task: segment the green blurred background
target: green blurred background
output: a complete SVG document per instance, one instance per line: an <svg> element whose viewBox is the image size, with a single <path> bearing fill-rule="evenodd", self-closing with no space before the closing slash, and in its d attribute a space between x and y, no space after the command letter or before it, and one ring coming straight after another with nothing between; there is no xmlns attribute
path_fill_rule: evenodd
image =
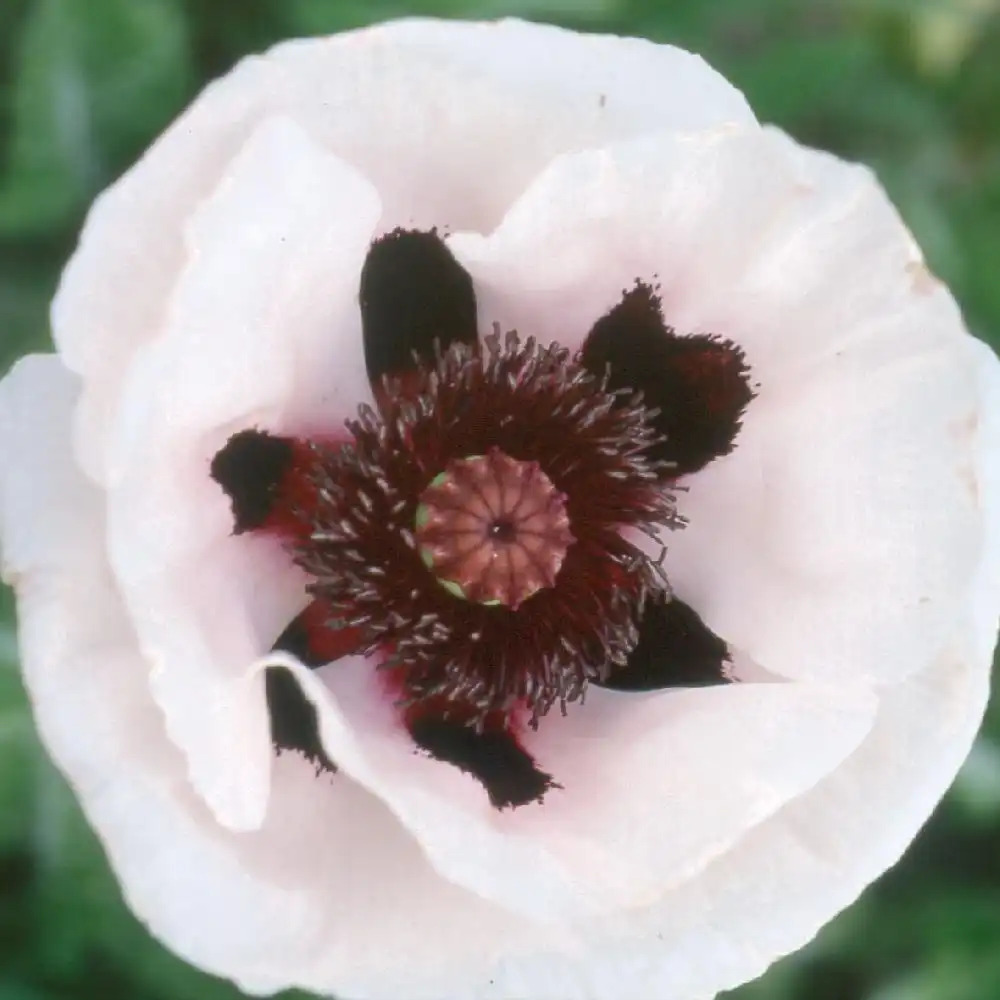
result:
<svg viewBox="0 0 1000 1000"><path fill-rule="evenodd" d="M401 3L385 0L0 0L0 372L19 354L47 343L47 304L91 198L130 163L209 78L226 70L241 56L287 36L323 33L411 12L460 17L522 16L580 28L643 35L697 49L746 92L761 118L778 123L801 140L874 166L925 249L933 268L952 285L975 332L996 344L1000 339L1000 0L447 0ZM154 943L124 907L99 848L62 781L37 743L16 671L16 647L8 593L0 594L0 1000L118 997L134 1000L219 1000L240 995L230 986L189 969ZM994 710L975 751L943 805L903 861L801 954L777 964L764 979L726 996L737 1000L1000 1000L1000 712Z"/></svg>

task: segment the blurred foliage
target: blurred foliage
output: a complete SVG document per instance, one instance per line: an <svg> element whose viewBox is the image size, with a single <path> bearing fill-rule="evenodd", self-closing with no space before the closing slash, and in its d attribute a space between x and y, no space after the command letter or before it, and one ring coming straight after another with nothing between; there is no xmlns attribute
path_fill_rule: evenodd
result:
<svg viewBox="0 0 1000 1000"><path fill-rule="evenodd" d="M0 372L17 354L46 343L48 301L91 198L135 158L208 79L226 70L234 61L283 37L328 32L406 13L485 18L511 14L585 29L644 35L698 50L744 90L762 119L778 123L801 140L875 166L938 273L952 284L974 330L996 344L1000 332L1000 0L444 0L406 3L393 0L0 0ZM125 908L94 837L36 741L17 676L10 596L3 594L0 618L0 1000L66 1000L108 996L147 1000L218 1000L239 996L232 987L186 967L153 942ZM730 1000L989 1000L1000 996L1000 715L994 710L979 744L949 797L903 861L802 953L777 964L763 980L727 995Z"/></svg>

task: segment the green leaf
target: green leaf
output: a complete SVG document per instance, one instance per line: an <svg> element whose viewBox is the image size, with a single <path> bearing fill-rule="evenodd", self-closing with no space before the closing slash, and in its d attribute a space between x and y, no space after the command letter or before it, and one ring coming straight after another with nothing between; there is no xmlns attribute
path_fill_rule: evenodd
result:
<svg viewBox="0 0 1000 1000"><path fill-rule="evenodd" d="M26 805L32 793L33 779L32 771L38 756L37 740L27 703L12 656L15 652L13 630L5 624L0 633L0 762L0 854L23 842L30 830L30 816Z"/></svg>
<svg viewBox="0 0 1000 1000"><path fill-rule="evenodd" d="M994 823L1000 820L1000 745L983 735L977 741L964 765L952 790L954 804L973 820L982 823Z"/></svg>
<svg viewBox="0 0 1000 1000"><path fill-rule="evenodd" d="M18 356L28 352L51 349L47 335L49 304L57 283L59 270L63 256L62 248L28 248L14 244L7 246L0 244L0 375L4 374Z"/></svg>
<svg viewBox="0 0 1000 1000"><path fill-rule="evenodd" d="M997 112L997 103L1000 92L1000 9L995 9L993 16L982 23L974 44L959 67L958 74L949 93L949 101L966 145L981 155L1000 156L1000 116Z"/></svg>
<svg viewBox="0 0 1000 1000"><path fill-rule="evenodd" d="M284 6L287 27L291 31L308 35L323 34L393 18L408 16L423 16L480 19L516 17L557 22L594 23L618 14L624 0L408 0L293 0L288 0Z"/></svg>
<svg viewBox="0 0 1000 1000"><path fill-rule="evenodd" d="M39 0L23 29L13 96L13 132L7 166L0 180L0 236L34 234L73 223L84 205L152 139L181 107L192 86L184 20L179 6L172 0Z"/></svg>
<svg viewBox="0 0 1000 1000"><path fill-rule="evenodd" d="M963 283L957 289L976 333L989 340L994 347L1000 348L1000 282L997 278L1000 273L1000 181L995 180L990 184L982 184L964 189L951 206L957 235L964 252L965 262Z"/></svg>

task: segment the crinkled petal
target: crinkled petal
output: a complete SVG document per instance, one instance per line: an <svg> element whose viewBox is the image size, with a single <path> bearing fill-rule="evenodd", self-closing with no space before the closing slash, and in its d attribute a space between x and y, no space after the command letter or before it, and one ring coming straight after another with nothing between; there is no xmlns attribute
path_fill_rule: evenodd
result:
<svg viewBox="0 0 1000 1000"><path fill-rule="evenodd" d="M793 684L745 684L633 695L594 689L585 705L573 705L567 718L548 716L537 732L523 735L525 748L558 785L538 803L496 811L482 785L463 771L421 753L407 733L373 662L350 657L313 673L282 657L318 708L323 747L340 768L384 800L420 841L432 863L444 876L495 902L540 920L574 921L584 914L643 905L695 873L789 800L811 788L850 754L868 733L877 703L871 692L862 688Z"/></svg>
<svg viewBox="0 0 1000 1000"><path fill-rule="evenodd" d="M6 573L18 585L25 673L43 738L76 789L112 860L130 903L155 932L191 961L262 993L290 985L373 1000L384 997L570 1000L643 1000L656 995L703 1000L760 972L776 957L800 945L899 855L951 780L981 721L1000 602L1000 462L1000 370L988 349L970 344L980 382L981 420L970 428L973 483L989 529L980 557L973 611L931 666L883 692L874 729L858 750L832 776L758 826L702 872L645 908L576 923L573 941L554 937L545 926L514 920L433 875L411 840L375 800L345 778L316 781L308 765L293 758L278 761L268 820L255 834L233 834L219 828L186 786L184 760L168 740L145 685L145 671L104 559L99 497L73 467L67 432L77 386L55 358L26 359L0 389L0 437L6 458L0 479L0 506ZM880 802L879 824L869 820L872 801Z"/></svg>
<svg viewBox="0 0 1000 1000"><path fill-rule="evenodd" d="M988 663L993 656L997 640L997 622L1000 605L1000 483L1000 364L994 350L982 341L971 339L967 343L967 350L976 372L978 408L973 419L961 428L961 444L967 460L962 473L982 518L983 532L976 575L971 594L971 624L968 637L977 659Z"/></svg>
<svg viewBox="0 0 1000 1000"><path fill-rule="evenodd" d="M505 951L529 951L539 940L528 928L436 875L414 841L378 801L344 776L325 780L298 754L284 755L274 763L273 791L264 825L253 833L235 834L220 828L186 781L184 758L166 736L162 716L148 694L147 671L102 549L103 522L100 495L75 466L70 451L70 419L78 394L77 380L53 357L31 357L21 362L0 388L0 437L5 457L0 477L0 509L6 576L17 585L22 657L26 682L44 742L73 786L104 845L131 906L157 936L185 958L257 992L272 992L291 985L360 998L457 997Z"/></svg>
<svg viewBox="0 0 1000 1000"><path fill-rule="evenodd" d="M247 675L251 664L270 645L303 600L303 580L276 540L235 538L229 500L208 474L212 457L234 431L252 426L309 431L319 423L329 434L364 397L365 376L355 284L380 209L374 191L354 170L326 152L288 119L270 119L256 130L212 196L201 204L185 229L190 263L178 280L161 336L141 349L126 380L109 460L108 541L112 565L152 674L153 695L165 711L168 731L189 757L192 781L225 823L241 829L258 825L264 814L270 751L260 683Z"/></svg>
<svg viewBox="0 0 1000 1000"><path fill-rule="evenodd" d="M804 945L831 917L854 901L864 887L898 859L955 776L980 724L987 696L988 663L959 640L927 670L884 692L873 731L859 749L824 781L754 829L704 871L646 908L592 922L584 931L576 954L540 951L535 957L506 959L491 977L488 1000L527 996L558 1000L647 1000L652 997L711 1000L720 992L759 976L775 959ZM872 814L872 803L878 803L877 821Z"/></svg>
<svg viewBox="0 0 1000 1000"><path fill-rule="evenodd" d="M76 443L90 475L111 487L109 539L101 499L74 468L67 435L77 384L55 359L24 361L0 390L0 516L7 576L17 585L26 678L44 739L80 796L137 913L183 956L256 992L291 986L362 997L705 998L748 978L805 940L900 854L955 773L981 719L1000 599L998 369L994 357L965 338L958 315L867 173L756 132L742 99L692 57L634 42L582 39L531 26L402 25L282 47L213 87L95 211L55 308L56 334L69 366L86 377ZM206 476L211 453L247 421L283 430L307 429L336 371L313 350L322 324L310 305L327 252L331 275L357 275L371 233L400 223L488 231L554 153L621 140L651 128L708 130L735 121L749 127L564 157L525 195L490 244L464 234L453 242L482 282L481 311L570 343L636 278L659 278L669 323L731 337L745 347L762 387L735 453L690 481L700 516L669 553L678 591L747 659L796 682L639 696L629 733L612 691L526 740L564 787L536 806L496 815L475 781L413 749L371 663L354 658L313 673L285 659L320 710L322 738L342 768L331 780L291 754L271 761L261 671L282 657L256 659L298 605L302 583L266 539L230 538L226 500ZM701 838L681 826L694 805L670 812L674 763L695 756L689 776L728 787L694 814ZM354 301L337 288L322 304L346 338L349 378L361 371ZM697 725L699 711L721 716L722 701L751 743L754 769L730 760L735 733ZM573 796L585 777L606 792L607 816ZM511 247L530 262L529 299L517 298ZM432 118L414 113L415 89L431 95ZM428 133L460 153L442 166ZM603 744L580 748L585 720ZM631 783L622 770L661 767ZM238 207L256 195L252 221ZM837 476L853 460L859 479Z"/></svg>
<svg viewBox="0 0 1000 1000"><path fill-rule="evenodd" d="M990 348L970 338L964 345L976 373L977 420L966 428L970 477L985 530L977 560L971 609L957 620L952 636L928 666L882 692L873 730L856 752L812 790L789 803L772 818L749 831L736 846L655 905L589 928L590 960L541 952L530 960L506 960L493 978L488 1000L517 996L643 1000L655 996L705 1000L761 974L772 961L806 944L831 917L850 904L871 881L896 862L951 783L974 740L986 705L1000 609L1000 366Z"/></svg>
<svg viewBox="0 0 1000 1000"><path fill-rule="evenodd" d="M215 187L259 122L271 116L291 117L316 141L369 177L383 198L382 228L443 226L489 230L538 171L558 152L601 144L652 129L695 129L755 120L742 95L694 54L641 40L579 35L555 28L512 21L481 24L409 20L326 38L287 42L261 57L250 57L206 90L129 173L97 200L85 226L80 249L67 268L53 310L54 335L68 365L85 377L85 393L77 423L81 458L92 477L104 478L108 431L123 379L136 351L162 329L176 278L189 257L180 224Z"/></svg>
<svg viewBox="0 0 1000 1000"><path fill-rule="evenodd" d="M0 383L0 487L0 531L3 580L17 588L29 571L51 571L56 567L68 575L78 573L76 584L84 595L88 587L87 575L104 542L100 531L101 497L97 490L80 488L78 471L73 465L68 431L73 405L79 394L79 383L55 355L31 355L21 358Z"/></svg>
<svg viewBox="0 0 1000 1000"><path fill-rule="evenodd" d="M961 340L930 354L899 357L871 370L845 371L833 361L817 384L789 389L777 398L762 393L734 455L692 477L682 503L692 520L691 531L674 540L669 565L678 588L716 630L770 670L785 676L823 678L868 676L891 682L921 667L967 601L980 538L980 515L961 469L972 459L960 437L962 425L973 419L978 404Z"/></svg>
<svg viewBox="0 0 1000 1000"><path fill-rule="evenodd" d="M575 881L543 845L528 838L507 837L493 824L487 794L473 778L451 766L432 759L417 747L404 727L390 691L384 685L373 660L351 656L312 672L285 654L274 653L264 663L283 665L295 675L308 699L316 706L322 746L342 771L384 801L415 836L434 866L443 876L512 911L550 923L574 915L600 912L600 902L592 897L587 885Z"/></svg>
<svg viewBox="0 0 1000 1000"><path fill-rule="evenodd" d="M527 749L564 788L547 797L544 806L529 806L512 814L501 827L508 836L524 836L545 844L575 878L584 883L609 906L630 907L654 900L671 887L694 876L752 828L840 766L870 732L878 699L864 687L801 684L739 684L638 694L597 690L588 692L586 704L524 736Z"/></svg>
<svg viewBox="0 0 1000 1000"><path fill-rule="evenodd" d="M795 146L778 132L729 128L710 134L652 137L560 158L536 181L492 235L454 234L449 245L476 280L481 325L497 322L543 339L576 344L637 279L658 283L665 321L682 333L717 333L744 348L758 395L748 406L734 452L685 479L678 505L691 524L667 537L670 582L711 629L773 674L829 682L842 678L896 679L921 666L942 643L967 598L978 547L980 518L961 470L968 461L960 433L976 412L974 373L965 353L968 338L953 300L928 274L911 237L868 171Z"/></svg>

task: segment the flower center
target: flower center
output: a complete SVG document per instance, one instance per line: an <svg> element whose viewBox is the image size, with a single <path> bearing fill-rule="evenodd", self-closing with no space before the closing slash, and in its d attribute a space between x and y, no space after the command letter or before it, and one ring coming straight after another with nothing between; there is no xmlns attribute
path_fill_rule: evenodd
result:
<svg viewBox="0 0 1000 1000"><path fill-rule="evenodd" d="M422 492L416 514L416 537L423 560L445 588L458 597L482 604L516 608L538 591L553 586L574 537L570 530L565 495L558 491L536 461L519 461L494 447L486 454L454 460Z"/></svg>
<svg viewBox="0 0 1000 1000"><path fill-rule="evenodd" d="M629 527L651 536L681 526L665 466L648 454L661 438L641 397L606 387L606 378L589 373L564 348L497 332L475 345L455 344L401 377L384 378L377 387L378 410L366 405L346 425L350 441L288 441L278 483L263 498L270 507L267 523L286 535L293 559L311 578L308 589L326 631L350 637L353 651L376 656L400 703L419 713L431 705L465 724L484 725L494 714L506 720L516 708L534 724L553 707L580 700L590 682L602 683L624 667L638 640L638 622L648 599L670 591L659 559L646 556L625 534ZM214 464L236 486L240 440Z"/></svg>

